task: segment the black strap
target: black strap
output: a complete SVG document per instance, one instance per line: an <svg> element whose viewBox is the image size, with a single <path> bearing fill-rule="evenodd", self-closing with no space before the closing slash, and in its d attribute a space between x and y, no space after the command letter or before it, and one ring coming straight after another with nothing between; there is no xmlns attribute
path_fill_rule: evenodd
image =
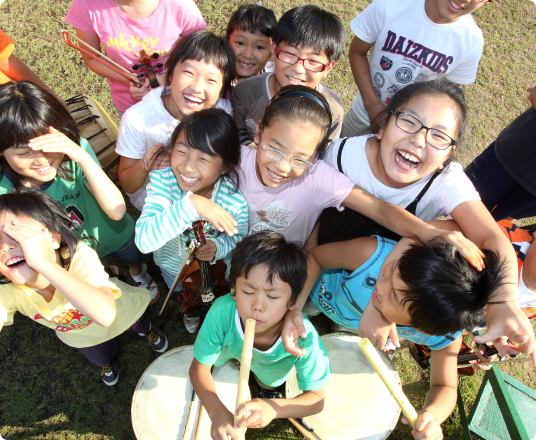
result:
<svg viewBox="0 0 536 440"><path fill-rule="evenodd" d="M438 177L442 170L443 169L438 169L430 179L415 199L415 200L406 207L406 210L410 213L414 215L416 215L416 209L417 205L428 190L432 184L434 180Z"/></svg>
<svg viewBox="0 0 536 440"><path fill-rule="evenodd" d="M342 173L344 173L342 167L341 159L342 157L342 152L345 144L348 139L348 136L341 141L338 152L337 160L338 170Z"/></svg>

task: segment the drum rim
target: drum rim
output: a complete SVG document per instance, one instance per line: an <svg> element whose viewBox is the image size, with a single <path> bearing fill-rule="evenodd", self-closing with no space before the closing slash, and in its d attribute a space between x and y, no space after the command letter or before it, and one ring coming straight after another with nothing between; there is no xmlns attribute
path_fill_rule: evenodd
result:
<svg viewBox="0 0 536 440"><path fill-rule="evenodd" d="M342 336L348 338L359 340L364 339L359 336L355 334L347 332L333 332L320 336L321 340L332 338L330 337ZM388 438L391 434L395 428L397 424L400 417L401 411L400 407L397 404L397 409L393 416L393 418L386 433L387 435L380 440L384 440ZM394 367L394 370L390 370L390 372L394 373L394 377L397 384L401 386L401 380L395 365L393 361L386 356L382 356L383 361L387 360L392 367ZM291 375L285 383L285 398L288 398L290 391L290 381L293 376L291 372Z"/></svg>

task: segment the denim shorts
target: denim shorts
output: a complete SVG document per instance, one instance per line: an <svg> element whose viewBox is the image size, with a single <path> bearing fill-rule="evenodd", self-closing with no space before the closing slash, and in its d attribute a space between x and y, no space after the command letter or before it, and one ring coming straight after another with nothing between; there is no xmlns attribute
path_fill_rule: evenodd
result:
<svg viewBox="0 0 536 440"><path fill-rule="evenodd" d="M122 247L118 250L108 255L113 256L118 258L122 261L130 265L135 266L141 266L144 261L144 256L142 252L138 248L135 243L135 233L133 233L129 241Z"/></svg>

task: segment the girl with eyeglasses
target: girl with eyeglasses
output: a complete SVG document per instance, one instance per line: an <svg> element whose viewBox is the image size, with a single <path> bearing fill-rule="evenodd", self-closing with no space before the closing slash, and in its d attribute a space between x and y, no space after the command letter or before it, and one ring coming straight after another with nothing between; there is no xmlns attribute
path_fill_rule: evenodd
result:
<svg viewBox="0 0 536 440"><path fill-rule="evenodd" d="M332 143L323 157L324 161L337 168L351 179L353 183L381 199L404 208L424 221L434 220L441 216L451 216L466 236L481 248L485 247L497 251L508 263L508 281L501 289L500 304L490 305L488 315L489 329L485 337L480 338L479 342L490 341L504 335L518 342L527 343L523 350L529 353L534 352L534 334L521 312L517 303L515 255L510 244L506 239L481 201L478 194L458 163L451 162L451 156L463 137L467 112L463 92L458 86L446 80L434 80L411 84L395 94L389 105L373 122L373 135L341 139ZM332 209L323 212L319 222L317 242L321 244L372 235L399 239L374 220L349 210L339 213ZM384 325L384 332L378 332L378 325L374 325L374 330L367 334L377 346L383 348L390 328ZM370 327L370 322L377 320L373 310L365 311L360 328Z"/></svg>

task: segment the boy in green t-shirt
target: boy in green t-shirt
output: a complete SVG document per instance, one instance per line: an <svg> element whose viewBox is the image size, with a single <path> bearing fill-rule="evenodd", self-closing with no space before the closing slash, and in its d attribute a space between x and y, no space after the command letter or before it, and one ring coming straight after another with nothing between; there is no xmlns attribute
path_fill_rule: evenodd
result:
<svg viewBox="0 0 536 440"><path fill-rule="evenodd" d="M258 428L266 426L275 418L305 417L319 412L324 408L324 388L331 375L327 352L315 329L309 321L305 320L307 338L300 338L299 346L307 351L305 356L297 357L286 353L280 336L286 311L292 309L307 277L307 255L299 245L287 242L282 234L267 231L251 235L238 244L231 261L230 278L235 286L235 292L218 299L211 308L201 328L194 346L194 358L190 370L190 378L194 388L212 421L211 434L213 439L224 440L241 438L236 430L243 427ZM284 383L295 366L299 386L303 393L292 399L263 398L263 390L260 397L247 402L237 409L237 416L251 410L250 415L233 427L233 415L222 403L216 394L210 366L221 366L231 359L240 359L243 345L245 319L256 319L256 325L251 370L259 381L269 387L276 387Z"/></svg>

